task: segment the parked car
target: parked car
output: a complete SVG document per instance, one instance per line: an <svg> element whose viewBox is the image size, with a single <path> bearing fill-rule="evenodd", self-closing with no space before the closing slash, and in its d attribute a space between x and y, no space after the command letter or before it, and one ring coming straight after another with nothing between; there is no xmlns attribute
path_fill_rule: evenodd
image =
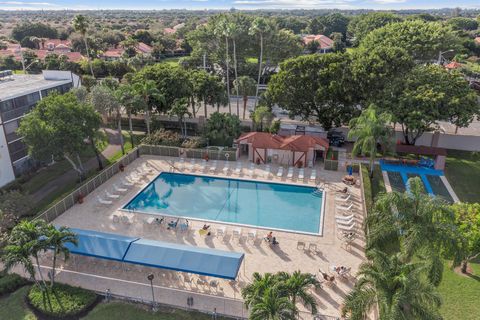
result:
<svg viewBox="0 0 480 320"><path fill-rule="evenodd" d="M345 137L343 133L337 130L333 129L334 130L330 130L327 134L327 137L331 146L340 147L345 143Z"/></svg>

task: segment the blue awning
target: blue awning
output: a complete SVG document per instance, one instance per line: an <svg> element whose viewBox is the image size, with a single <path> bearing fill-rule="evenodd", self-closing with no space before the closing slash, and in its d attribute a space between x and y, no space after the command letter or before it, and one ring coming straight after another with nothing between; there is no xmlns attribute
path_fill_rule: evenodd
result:
<svg viewBox="0 0 480 320"><path fill-rule="evenodd" d="M160 268L192 273L221 278L232 279L236 279L239 270L244 257L243 253L232 252L214 249L197 247L173 243L143 239L114 234L95 231L71 228L71 231L77 234L78 245L76 246L70 243L65 244L72 254L76 254L117 261Z"/></svg>
<svg viewBox="0 0 480 320"><path fill-rule="evenodd" d="M140 238L134 237L129 237L115 234L71 228L71 231L77 234L78 243L77 247L71 243L67 243L66 246L70 251L71 253L118 261L122 261L132 242Z"/></svg>
<svg viewBox="0 0 480 320"><path fill-rule="evenodd" d="M149 240L145 239L139 239L131 244L130 248L124 258L125 262L155 267L216 277L235 280L244 257L244 253L231 252L214 249L196 247L173 243Z"/></svg>

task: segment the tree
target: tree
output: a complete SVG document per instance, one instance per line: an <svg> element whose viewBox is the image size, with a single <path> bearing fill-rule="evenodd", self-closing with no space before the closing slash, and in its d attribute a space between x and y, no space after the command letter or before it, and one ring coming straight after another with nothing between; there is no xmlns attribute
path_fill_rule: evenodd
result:
<svg viewBox="0 0 480 320"><path fill-rule="evenodd" d="M411 70L405 77L396 79L386 90L383 101L379 106L381 110L391 113L393 122L401 124L405 143L414 145L416 141L425 131L432 129L439 121L447 121L459 127L466 127L471 123L475 116L480 113L480 106L475 93L461 74L456 72L449 72L440 66L434 65L419 65Z"/></svg>
<svg viewBox="0 0 480 320"><path fill-rule="evenodd" d="M250 34L259 36L260 46L260 51L259 62L258 60L259 65L257 83L255 97L255 102L254 106L256 107L260 82L262 71L263 56L264 46L264 38L266 33L270 31L270 27L267 20L262 17L257 17L253 22L250 30Z"/></svg>
<svg viewBox="0 0 480 320"><path fill-rule="evenodd" d="M58 38L58 33L56 29L46 24L40 23L36 23L26 22L24 23L15 25L15 26L12 30L11 37L17 41L20 41L25 38L34 36L40 38Z"/></svg>
<svg viewBox="0 0 480 320"><path fill-rule="evenodd" d="M455 17L447 20L447 24L451 26L453 30L454 30L463 31L461 30L469 31L478 29L479 25L479 23L474 19L462 17Z"/></svg>
<svg viewBox="0 0 480 320"><path fill-rule="evenodd" d="M346 51L346 46L344 42L343 41L343 37L341 33L336 32L332 34L333 43L332 48L333 53L334 52L338 52L343 53Z"/></svg>
<svg viewBox="0 0 480 320"><path fill-rule="evenodd" d="M251 313L249 319L254 320L295 320L295 315L296 309L293 303L287 297L281 296L281 294L276 288L272 287L266 289L262 296L257 300L251 309Z"/></svg>
<svg viewBox="0 0 480 320"><path fill-rule="evenodd" d="M468 263L479 256L480 256L480 204L477 203L473 204L463 203L453 204L453 209L455 213L455 220L460 234L464 239L462 254L461 272L466 273L467 271Z"/></svg>
<svg viewBox="0 0 480 320"><path fill-rule="evenodd" d="M132 37L129 37L120 43L121 45L124 49L124 54L126 58L132 58L136 56L137 54L137 49L136 51L138 44L138 40Z"/></svg>
<svg viewBox="0 0 480 320"><path fill-rule="evenodd" d="M173 106L169 112L170 117L171 116L175 116L178 118L183 138L187 138L187 128L185 118L185 116L191 117L191 113L188 110L188 104L187 100L184 98L176 101Z"/></svg>
<svg viewBox="0 0 480 320"><path fill-rule="evenodd" d="M238 71L237 50L237 38L239 38L244 31L241 28L241 24L237 23L236 19L239 16L235 16L228 24L229 33L232 39L233 47L234 70L234 72L235 77L234 81L238 79ZM238 88L234 88L236 89L237 101L236 106L237 104L237 115L239 116L240 113L239 108L239 93Z"/></svg>
<svg viewBox="0 0 480 320"><path fill-rule="evenodd" d="M354 44L358 45L370 32L374 30L385 26L391 23L403 21L400 17L394 14L385 12L372 12L370 13L353 17L348 26L348 37L354 39Z"/></svg>
<svg viewBox="0 0 480 320"><path fill-rule="evenodd" d="M363 110L360 116L351 120L349 124L350 130L348 134L348 139L356 139L352 153L355 154L369 155L370 159L370 174L373 178L374 164L376 156L378 143L382 146L382 151L391 144L393 136L393 132L392 128L388 127L391 121L391 115L386 113L378 114L375 105L370 105L367 109Z"/></svg>
<svg viewBox="0 0 480 320"><path fill-rule="evenodd" d="M315 299L308 291L312 288L318 288L320 285L319 281L317 280L315 276L309 273L301 273L300 271L296 271L291 274L284 272L279 273L277 276L280 283L279 288L280 290L284 290L294 306L296 306L296 302L298 297L303 303L303 304L308 306L313 314L317 314L317 304Z"/></svg>
<svg viewBox="0 0 480 320"><path fill-rule="evenodd" d="M313 118L321 124L326 131L334 126L338 126L349 121L355 112L354 105L354 100L350 68L350 58L348 54L336 54L309 55L287 60L280 65L280 70L270 81L266 93L283 108L289 111L290 117L299 116L305 121L309 121Z"/></svg>
<svg viewBox="0 0 480 320"><path fill-rule="evenodd" d="M266 125L267 129L269 128L275 116L272 112L267 106L259 105L254 111L251 115L251 117L257 131L258 126L261 132L262 131L264 130L264 124Z"/></svg>
<svg viewBox="0 0 480 320"><path fill-rule="evenodd" d="M345 39L349 22L349 18L344 15L340 13L332 13L327 15L320 18L321 25L324 26L320 33L330 37L334 33L340 33L342 36L342 40Z"/></svg>
<svg viewBox="0 0 480 320"><path fill-rule="evenodd" d="M122 84L115 90L114 95L117 100L124 108L127 113L129 125L129 131L132 149L134 147L133 130L132 118L132 114L136 114L142 107L144 102L142 98L136 94L135 89L133 86L126 84Z"/></svg>
<svg viewBox="0 0 480 320"><path fill-rule="evenodd" d="M457 234L453 210L440 198L426 195L421 178L410 178L408 182L408 191L404 193L394 192L380 195L377 200L372 211L367 217L366 222L368 226L367 245L368 249L392 250L394 245L398 244L395 250L400 251L409 259L416 257L425 261L428 278L432 284L437 285L441 282L443 267L443 256L454 259L455 264L459 260L460 244Z"/></svg>
<svg viewBox="0 0 480 320"><path fill-rule="evenodd" d="M408 20L402 22L392 23L371 32L362 40L361 47L367 50L372 50L379 47L399 47L404 49L414 60L430 62L438 57L439 52L450 50L457 50L461 49L459 42L460 39L455 34L450 27L445 25L440 22L427 22L420 20Z"/></svg>
<svg viewBox="0 0 480 320"><path fill-rule="evenodd" d="M23 138L28 148L29 154L35 159L43 161L51 161L52 156L56 158L63 158L67 160L78 174L80 179L84 178L85 171L80 157L80 153L84 148L86 139L90 140L95 135L99 128L100 124L100 116L95 111L91 105L78 101L74 93L69 92L63 95L53 93L41 100L33 110L22 119L18 132Z"/></svg>
<svg viewBox="0 0 480 320"><path fill-rule="evenodd" d="M249 96L257 93L256 92L257 83L255 83L255 80L247 76L241 76L234 81L234 86L236 90L243 98L243 108L244 106L243 115L243 119L245 119L246 112L248 99L248 95Z"/></svg>
<svg viewBox="0 0 480 320"><path fill-rule="evenodd" d="M65 261L69 259L70 252L66 245L66 244L70 243L74 245L78 245L78 240L75 233L72 232L69 228L62 226L57 229L54 225L49 225L46 229L45 234L47 243L49 248L53 250L52 270L50 279L51 279L50 285L53 289L55 282L55 278L57 257L62 254Z"/></svg>
<svg viewBox="0 0 480 320"><path fill-rule="evenodd" d="M86 36L86 34L88 27L88 23L89 25L88 19L84 16L79 14L74 16L74 18L72 22L74 30L80 33L83 39L85 47L87 59L89 63L90 69L92 75L95 79L95 73L94 75L92 64L91 65L90 53Z"/></svg>
<svg viewBox="0 0 480 320"><path fill-rule="evenodd" d="M233 140L237 138L240 135L241 131L240 129L241 125L240 119L236 115L232 115L223 113L215 112L210 117L207 121L205 127L205 138L208 139L210 145L225 146L230 146L233 144Z"/></svg>
<svg viewBox="0 0 480 320"><path fill-rule="evenodd" d="M229 28L229 24L226 16L223 16L220 22L217 26L217 28L216 33L219 35L224 37L225 41L225 61L226 71L225 76L226 82L226 86L228 98L229 113L232 114L231 110L230 89L230 79L229 81L230 72L229 65L230 67L229 48L229 40L230 36L231 28Z"/></svg>
<svg viewBox="0 0 480 320"><path fill-rule="evenodd" d="M164 104L165 103L165 99L161 92L157 89L156 84L153 80L148 80L146 81L140 81L133 84L133 87L136 93L137 94L142 97L143 101L143 105L145 113L145 120L147 128L147 134L150 135L150 111L156 109L155 102L159 101Z"/></svg>
<svg viewBox="0 0 480 320"><path fill-rule="evenodd" d="M369 253L370 261L362 264L357 275L358 280L354 288L345 298L342 316L352 320L364 320L375 306L378 304L380 319L400 320L405 319L441 319L438 309L441 299L434 286L425 282L423 274L425 266L423 262L411 262L399 254L390 255L381 251L375 250Z"/></svg>
<svg viewBox="0 0 480 320"><path fill-rule="evenodd" d="M276 276L270 273L266 273L263 275L255 271L252 275L253 281L249 284L246 287L242 288L242 296L244 300L246 308L249 309L254 305L256 301L262 298L267 290L268 289L273 287L277 284L277 280Z"/></svg>

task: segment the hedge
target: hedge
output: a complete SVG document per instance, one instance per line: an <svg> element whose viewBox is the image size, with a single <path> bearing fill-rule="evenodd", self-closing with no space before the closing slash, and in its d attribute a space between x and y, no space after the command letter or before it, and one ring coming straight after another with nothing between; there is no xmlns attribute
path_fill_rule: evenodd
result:
<svg viewBox="0 0 480 320"><path fill-rule="evenodd" d="M11 274L1 273L0 276L0 296L6 294L16 291L19 288L29 283L26 279L23 278L16 274Z"/></svg>
<svg viewBox="0 0 480 320"><path fill-rule="evenodd" d="M27 302L34 311L35 312L48 318L63 319L69 319L78 317L80 315L85 314L94 307L99 300L99 297L93 292L78 287L74 287L63 284L55 284L53 290L49 288L50 299L51 307L46 299L44 299L44 294L38 286L33 285L27 296Z"/></svg>
<svg viewBox="0 0 480 320"><path fill-rule="evenodd" d="M371 183L369 170L366 166L362 165L360 165L363 180L362 183L363 183L364 195L365 202L367 213L371 212L373 205L373 196L372 185Z"/></svg>

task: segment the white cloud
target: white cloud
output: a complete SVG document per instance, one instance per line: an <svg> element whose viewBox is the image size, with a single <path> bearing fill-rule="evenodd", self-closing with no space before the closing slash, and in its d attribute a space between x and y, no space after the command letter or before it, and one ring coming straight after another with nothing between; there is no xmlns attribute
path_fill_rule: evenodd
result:
<svg viewBox="0 0 480 320"><path fill-rule="evenodd" d="M32 2L14 1L0 1L0 5L8 5L23 6L21 5L30 6L56 6L56 4L47 2Z"/></svg>

